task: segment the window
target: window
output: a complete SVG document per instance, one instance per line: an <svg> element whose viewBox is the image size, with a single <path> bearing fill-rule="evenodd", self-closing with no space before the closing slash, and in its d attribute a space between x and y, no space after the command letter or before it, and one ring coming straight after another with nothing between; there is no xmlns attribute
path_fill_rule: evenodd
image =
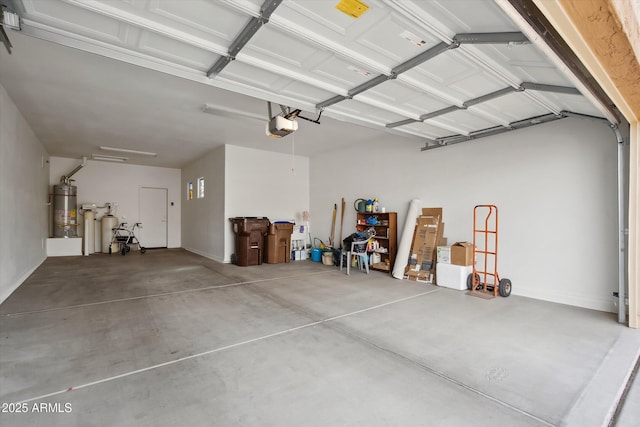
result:
<svg viewBox="0 0 640 427"><path fill-rule="evenodd" d="M205 190L205 181L204 177L202 177L198 178L197 198L202 199L200 198L204 198Z"/></svg>
<svg viewBox="0 0 640 427"><path fill-rule="evenodd" d="M193 183L191 182L189 182L187 186L187 200L192 200L193 198Z"/></svg>

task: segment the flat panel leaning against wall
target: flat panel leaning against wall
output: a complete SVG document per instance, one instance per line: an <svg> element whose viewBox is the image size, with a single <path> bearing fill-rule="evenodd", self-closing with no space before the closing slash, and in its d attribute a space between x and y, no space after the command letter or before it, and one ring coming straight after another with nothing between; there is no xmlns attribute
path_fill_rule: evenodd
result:
<svg viewBox="0 0 640 427"><path fill-rule="evenodd" d="M500 210L500 274L512 279L514 294L606 311L614 311L611 293L617 289L617 207L616 190L617 170L615 137L606 125L577 119L564 119L557 122L420 153L420 145L391 137L362 146L350 146L339 153L315 155L311 162L311 213L316 218L314 236L329 236L330 210L341 197L351 200L361 197L377 197L388 211L398 211L398 230L403 228L409 201L420 198L424 207L443 207L444 236L451 242L472 240L473 207L478 204L497 204ZM370 166L366 177L352 167L355 160L364 156ZM332 177L324 173L328 163L341 174ZM355 213L348 210L344 224L354 223Z"/></svg>
<svg viewBox="0 0 640 427"><path fill-rule="evenodd" d="M111 163L88 160L86 166L76 173L73 178L77 187L77 197L78 207L85 203L94 203L99 206L103 206L108 202L114 206L116 215L120 222L126 222L130 225L140 221L140 191L141 187L166 188L168 193L167 223L168 237L168 247L181 247L181 204L183 200L180 183L180 169ZM83 160L57 157L51 157L50 185L58 184L61 176L66 174L80 164ZM100 209L95 218L99 218L106 213L106 209Z"/></svg>

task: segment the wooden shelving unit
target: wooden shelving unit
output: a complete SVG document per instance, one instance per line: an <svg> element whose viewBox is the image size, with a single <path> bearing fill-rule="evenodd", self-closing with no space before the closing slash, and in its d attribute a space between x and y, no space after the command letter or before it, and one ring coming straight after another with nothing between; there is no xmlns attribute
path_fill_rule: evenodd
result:
<svg viewBox="0 0 640 427"><path fill-rule="evenodd" d="M357 231L364 232L372 227L375 229L375 238L379 244L379 249L374 252L380 256L380 262L374 263L371 267L372 269L385 272L390 273L394 265L397 249L397 212L388 212L384 213L378 212L376 213L357 213L356 224ZM366 221L370 218L376 218L376 224L371 224Z"/></svg>

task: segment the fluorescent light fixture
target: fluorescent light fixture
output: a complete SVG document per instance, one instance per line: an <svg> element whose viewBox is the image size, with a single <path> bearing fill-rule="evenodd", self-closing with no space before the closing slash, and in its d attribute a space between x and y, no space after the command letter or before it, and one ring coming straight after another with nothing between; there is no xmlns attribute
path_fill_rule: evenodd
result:
<svg viewBox="0 0 640 427"><path fill-rule="evenodd" d="M92 159L95 160L105 161L120 162L124 162L129 159L127 157L113 156L106 155L92 154Z"/></svg>
<svg viewBox="0 0 640 427"><path fill-rule="evenodd" d="M121 148L117 148L102 146L98 147L102 150L107 151L120 152L132 154L143 155L147 156L156 157L157 153L143 151L133 150Z"/></svg>

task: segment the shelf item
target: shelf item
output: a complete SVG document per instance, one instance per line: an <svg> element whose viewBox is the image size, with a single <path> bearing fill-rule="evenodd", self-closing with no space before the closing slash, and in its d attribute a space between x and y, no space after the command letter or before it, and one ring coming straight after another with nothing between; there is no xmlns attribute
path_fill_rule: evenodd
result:
<svg viewBox="0 0 640 427"><path fill-rule="evenodd" d="M372 265L372 269L388 272L390 271L390 265L381 262L379 263L375 263Z"/></svg>
<svg viewBox="0 0 640 427"><path fill-rule="evenodd" d="M392 269L395 261L397 249L397 212L390 212L362 213L358 212L356 220L356 230L360 232L365 232L372 228L375 230L375 239L380 246L371 253L379 256L379 261L375 262L371 265L371 269L389 273Z"/></svg>

